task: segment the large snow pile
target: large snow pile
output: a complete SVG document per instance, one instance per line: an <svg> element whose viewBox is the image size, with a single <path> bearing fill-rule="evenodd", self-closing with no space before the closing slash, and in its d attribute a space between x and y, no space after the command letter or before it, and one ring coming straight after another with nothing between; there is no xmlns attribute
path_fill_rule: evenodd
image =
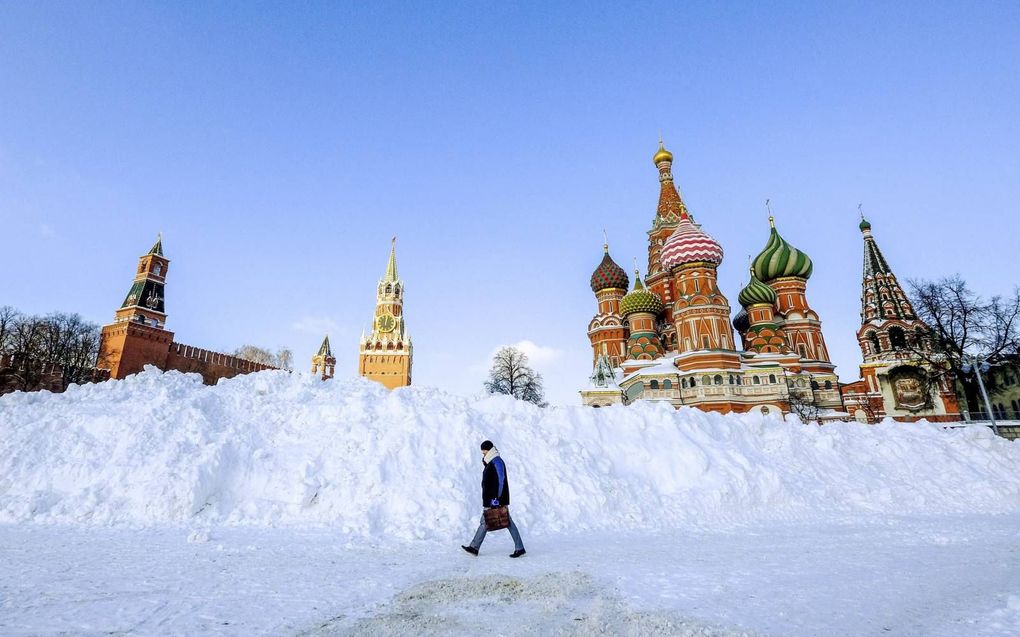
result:
<svg viewBox="0 0 1020 637"><path fill-rule="evenodd" d="M977 427L949 430L926 424L808 426L755 415L725 416L650 404L598 409L575 407L542 409L501 396L472 401L423 387L389 391L362 379L322 381L308 375L266 371L203 387L198 376L149 370L125 380L72 388L63 394L13 394L0 398L0 521L72 522L143 525L161 523L326 524L354 537L399 538L459 537L475 525L480 507L480 440L491 438L501 450L508 466L514 515L529 532L650 526L718 525L764 518L797 518L867 513L1020 511L1020 447Z"/></svg>

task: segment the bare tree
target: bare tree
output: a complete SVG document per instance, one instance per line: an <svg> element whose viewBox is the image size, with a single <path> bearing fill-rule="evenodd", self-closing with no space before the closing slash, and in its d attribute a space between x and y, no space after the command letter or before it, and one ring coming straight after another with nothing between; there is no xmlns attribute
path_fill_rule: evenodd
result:
<svg viewBox="0 0 1020 637"><path fill-rule="evenodd" d="M1015 357L1020 346L1020 289L1015 289L1010 297L994 296L987 300L973 292L958 274L938 281L914 280L909 281L911 299L919 318L929 326L931 332L907 340L906 346L912 354L929 365L929 383L957 379L963 388L968 408L972 413L982 412L977 384L973 374L964 374L963 369L970 356L977 355L994 365L1007 362Z"/></svg>
<svg viewBox="0 0 1020 637"><path fill-rule="evenodd" d="M22 315L14 308L10 306L2 306L0 309L0 353L12 353L13 332L15 325Z"/></svg>
<svg viewBox="0 0 1020 637"><path fill-rule="evenodd" d="M279 348L276 354L267 349L248 344L241 347L236 350L233 355L239 358L272 367L289 370L292 369L293 359L293 355L290 349L285 347Z"/></svg>
<svg viewBox="0 0 1020 637"><path fill-rule="evenodd" d="M807 423L817 421L823 410L818 406L816 398L812 389L796 387L793 383L787 380L788 392L788 400L791 412L798 416L803 423Z"/></svg>
<svg viewBox="0 0 1020 637"><path fill-rule="evenodd" d="M79 314L55 313L42 317L21 314L9 307L0 308L0 324L2 351L13 356L16 362L6 374L5 386L28 391L36 390L44 386L51 386L59 374L63 390L71 383L92 382L97 359L100 335L98 326L84 320Z"/></svg>
<svg viewBox="0 0 1020 637"><path fill-rule="evenodd" d="M287 370L293 370L293 353L289 348L283 347L278 349L276 356L277 363L279 368Z"/></svg>
<svg viewBox="0 0 1020 637"><path fill-rule="evenodd" d="M527 357L521 350L511 347L503 347L495 354L489 374L489 378L485 383L486 390L491 394L501 393L510 395L518 399L531 402L541 407L545 406L542 376L531 368Z"/></svg>

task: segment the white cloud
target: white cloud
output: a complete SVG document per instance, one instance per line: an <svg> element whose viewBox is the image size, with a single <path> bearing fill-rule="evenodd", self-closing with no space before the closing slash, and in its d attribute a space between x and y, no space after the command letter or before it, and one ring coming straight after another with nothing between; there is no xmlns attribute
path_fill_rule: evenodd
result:
<svg viewBox="0 0 1020 637"><path fill-rule="evenodd" d="M305 316L292 324L292 328L300 332L318 335L323 335L328 333L337 334L340 330L336 322L327 317Z"/></svg>

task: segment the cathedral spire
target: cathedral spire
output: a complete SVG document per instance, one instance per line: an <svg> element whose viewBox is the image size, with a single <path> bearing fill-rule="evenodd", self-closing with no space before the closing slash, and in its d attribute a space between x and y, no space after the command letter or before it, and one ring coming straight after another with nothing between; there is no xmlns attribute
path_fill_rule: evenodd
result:
<svg viewBox="0 0 1020 637"><path fill-rule="evenodd" d="M159 256L163 256L162 242L161 237L161 232L157 234L157 239L155 243L147 254Z"/></svg>
<svg viewBox="0 0 1020 637"><path fill-rule="evenodd" d="M391 240L391 251L389 257L385 274L383 280L386 282L396 282L398 279L398 274L395 253L395 249L396 235L394 235Z"/></svg>
<svg viewBox="0 0 1020 637"><path fill-rule="evenodd" d="M671 169L673 154L665 148L660 137L658 150L653 157L653 162L660 172L660 195L657 210L657 222L661 223L674 224L690 216L673 180Z"/></svg>
<svg viewBox="0 0 1020 637"><path fill-rule="evenodd" d="M863 216L859 226L864 239L864 256L862 290L862 323L892 319L912 319L916 318L913 308L902 289L880 249L871 231L871 224Z"/></svg>

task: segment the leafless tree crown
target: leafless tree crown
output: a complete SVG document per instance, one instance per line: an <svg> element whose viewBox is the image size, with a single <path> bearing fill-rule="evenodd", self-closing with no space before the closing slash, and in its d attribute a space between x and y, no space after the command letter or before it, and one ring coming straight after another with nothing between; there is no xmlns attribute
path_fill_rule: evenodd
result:
<svg viewBox="0 0 1020 637"><path fill-rule="evenodd" d="M500 393L510 395L518 399L528 401L540 406L545 406L542 376L531 368L527 357L522 351L513 347L503 347L494 356L488 379L485 383L486 390L491 394Z"/></svg>

